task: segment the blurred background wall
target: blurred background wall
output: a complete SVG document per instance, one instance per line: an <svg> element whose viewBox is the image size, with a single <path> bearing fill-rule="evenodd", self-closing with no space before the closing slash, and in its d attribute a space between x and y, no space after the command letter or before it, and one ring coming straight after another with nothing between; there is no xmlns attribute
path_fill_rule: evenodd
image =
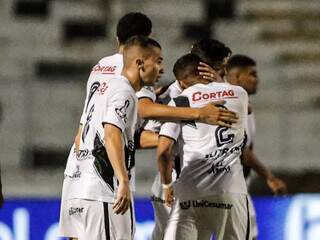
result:
<svg viewBox="0 0 320 240"><path fill-rule="evenodd" d="M153 37L160 41L164 50L166 72L160 84L164 84L174 80L172 73L172 65L178 57L188 52L193 42L198 39L210 36L226 43L234 52L248 55L257 60L259 75L259 85L258 94L252 99L257 123L256 151L261 160L288 181L290 193L319 191L320 153L320 67L320 2L316 0L219 0L152 0L148 1L130 0L0 0L0 104L1 108L0 137L0 154L4 192L6 196L60 196L65 161L77 129L84 99L86 81L91 68L99 59L116 51L115 30L116 23L121 16L130 11L140 11L148 15L153 23ZM154 150L139 151L137 156L138 196L147 196L156 170ZM265 194L265 184L257 179L253 182L252 191L257 194Z"/></svg>

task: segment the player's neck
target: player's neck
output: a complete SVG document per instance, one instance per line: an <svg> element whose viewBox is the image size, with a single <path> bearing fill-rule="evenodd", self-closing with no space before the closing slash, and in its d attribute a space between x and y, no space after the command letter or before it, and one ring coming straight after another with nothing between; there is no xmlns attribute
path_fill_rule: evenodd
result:
<svg viewBox="0 0 320 240"><path fill-rule="evenodd" d="M119 54L123 54L124 45L119 45L118 52Z"/></svg>
<svg viewBox="0 0 320 240"><path fill-rule="evenodd" d="M141 79L139 75L139 72L132 71L129 69L123 69L121 75L122 75L127 78L135 92L138 92L141 88Z"/></svg>

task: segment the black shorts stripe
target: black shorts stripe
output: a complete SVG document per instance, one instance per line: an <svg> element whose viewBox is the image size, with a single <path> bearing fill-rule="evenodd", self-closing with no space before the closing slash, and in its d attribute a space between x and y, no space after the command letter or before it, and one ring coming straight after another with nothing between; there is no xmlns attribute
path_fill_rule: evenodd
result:
<svg viewBox="0 0 320 240"><path fill-rule="evenodd" d="M131 226L131 235L133 238L134 234L134 225L133 212L132 203L130 200L130 205L129 209L130 207L130 212Z"/></svg>
<svg viewBox="0 0 320 240"><path fill-rule="evenodd" d="M249 239L250 235L250 231L251 227L250 225L251 225L250 219L249 204L248 198L246 195L246 199L247 215L247 225L246 236L246 240L251 240Z"/></svg>
<svg viewBox="0 0 320 240"><path fill-rule="evenodd" d="M103 203L104 212L104 216L105 228L106 240L111 240L110 233L110 229L109 216L108 207L108 203L104 202Z"/></svg>

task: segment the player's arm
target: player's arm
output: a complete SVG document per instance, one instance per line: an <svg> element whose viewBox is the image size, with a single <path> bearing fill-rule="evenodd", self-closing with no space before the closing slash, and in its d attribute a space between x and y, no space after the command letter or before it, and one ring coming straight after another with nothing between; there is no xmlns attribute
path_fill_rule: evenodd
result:
<svg viewBox="0 0 320 240"><path fill-rule="evenodd" d="M129 180L127 172L125 165L124 149L121 130L118 127L111 124L104 124L104 132L105 136L104 140L107 153L115 174L119 182L119 186L117 194L117 198L115 202L113 207L116 214L124 214L130 205L130 198Z"/></svg>
<svg viewBox="0 0 320 240"><path fill-rule="evenodd" d="M219 105L223 104L223 101L217 101L219 102L209 104L201 108L175 107L165 105L161 104L155 103L149 98L141 98L138 102L138 113L140 118L147 119L152 119L166 121L191 120L195 120L206 123L216 125L231 127L231 124L237 122L237 117L235 113L228 110L222 109L214 105Z"/></svg>
<svg viewBox="0 0 320 240"><path fill-rule="evenodd" d="M267 168L262 162L258 160L257 156L254 154L253 150L248 147L245 147L243 153L243 164L247 166L252 168L258 175L265 179L268 186L275 195L288 193L287 192L287 187L285 183L280 179L274 176L270 169Z"/></svg>
<svg viewBox="0 0 320 240"><path fill-rule="evenodd" d="M173 162L172 159L172 148L174 144L174 140L168 137L159 135L159 139L157 151L157 159L158 167L164 192L165 202L167 206L172 207L173 200L172 175Z"/></svg>
<svg viewBox="0 0 320 240"><path fill-rule="evenodd" d="M179 136L181 128L179 123L173 122L167 122L162 125L159 135L159 140L157 150L157 161L164 192L166 205L171 207L173 202L173 198L174 194L173 195L172 180L172 172L173 164L172 149L174 144L177 140Z"/></svg>
<svg viewBox="0 0 320 240"><path fill-rule="evenodd" d="M74 141L77 155L79 152L81 138L82 128L82 124L80 123L77 134L76 135Z"/></svg>
<svg viewBox="0 0 320 240"><path fill-rule="evenodd" d="M129 185L129 179L125 163L124 142L122 134L128 126L128 124L131 124L127 116L132 116L135 112L135 101L132 97L130 92L120 89L107 97L107 103L106 110L103 112L102 121L104 128L104 141L107 153L115 174L119 182L116 199L113 208L116 214L124 214L130 206L131 198L131 193Z"/></svg>
<svg viewBox="0 0 320 240"><path fill-rule="evenodd" d="M152 131L146 130L142 130L140 137L140 148L145 148L143 149L149 148L153 148L157 147L158 143L158 133L156 133Z"/></svg>

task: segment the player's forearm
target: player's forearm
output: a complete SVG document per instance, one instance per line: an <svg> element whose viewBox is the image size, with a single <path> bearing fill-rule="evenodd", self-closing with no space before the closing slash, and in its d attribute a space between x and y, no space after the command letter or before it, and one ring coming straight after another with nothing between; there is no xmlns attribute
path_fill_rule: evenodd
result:
<svg viewBox="0 0 320 240"><path fill-rule="evenodd" d="M115 175L119 181L125 182L129 181L124 159L124 150L121 132L118 128L114 127L115 126L108 125L105 129L105 141L105 145L108 156L114 171Z"/></svg>
<svg viewBox="0 0 320 240"><path fill-rule="evenodd" d="M260 162L256 156L253 151L248 148L245 148L243 154L243 162L246 166L250 167L261 177L267 180L273 178L274 176L270 170L261 162Z"/></svg>
<svg viewBox="0 0 320 240"><path fill-rule="evenodd" d="M170 184L172 181L172 149L173 141L163 136L160 136L158 144L157 153L157 161L162 183L165 184Z"/></svg>
<svg viewBox="0 0 320 240"><path fill-rule="evenodd" d="M80 147L80 143L82 130L82 124L80 124L78 130L78 131L75 137L74 141L77 153L78 153Z"/></svg>
<svg viewBox="0 0 320 240"><path fill-rule="evenodd" d="M155 103L149 103L151 104L144 105L140 107L140 104L138 108L139 115L141 118L148 119L152 119L166 121L188 120L198 120L200 116L199 109L195 108L179 107L173 107L161 104Z"/></svg>
<svg viewBox="0 0 320 240"><path fill-rule="evenodd" d="M153 148L157 147L158 141L158 134L154 132L150 131L143 130L140 137L140 147L143 148Z"/></svg>
<svg viewBox="0 0 320 240"><path fill-rule="evenodd" d="M157 157L159 172L160 172L161 182L164 184L170 184L172 181L172 169L171 156L170 158L169 154L163 153L165 154L161 154Z"/></svg>

